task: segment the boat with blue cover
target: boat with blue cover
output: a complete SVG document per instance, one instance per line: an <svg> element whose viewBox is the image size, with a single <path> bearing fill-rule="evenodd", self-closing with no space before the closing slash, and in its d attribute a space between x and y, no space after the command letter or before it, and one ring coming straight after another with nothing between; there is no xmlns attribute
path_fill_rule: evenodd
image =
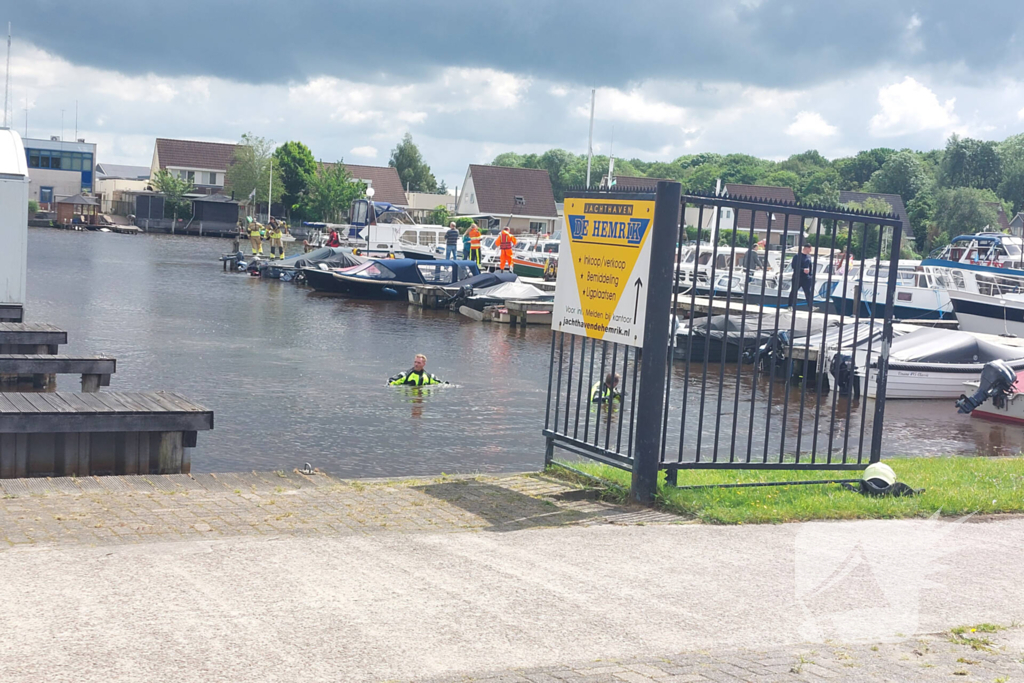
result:
<svg viewBox="0 0 1024 683"><path fill-rule="evenodd" d="M430 285L449 286L476 276L480 274L476 262L467 260L424 260L404 258L400 259L370 259L364 263L348 268L333 270L322 270L315 268L305 268L301 270L308 285L318 292L371 298L388 299L405 298L408 288L417 285Z"/></svg>

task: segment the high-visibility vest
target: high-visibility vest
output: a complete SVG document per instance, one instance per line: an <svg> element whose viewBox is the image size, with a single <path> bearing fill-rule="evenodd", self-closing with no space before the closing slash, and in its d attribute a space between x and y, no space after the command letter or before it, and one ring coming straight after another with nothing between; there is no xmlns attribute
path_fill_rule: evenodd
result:
<svg viewBox="0 0 1024 683"><path fill-rule="evenodd" d="M507 230L503 230L499 236L499 248L503 251L512 249L515 239Z"/></svg>
<svg viewBox="0 0 1024 683"><path fill-rule="evenodd" d="M279 228L275 228L271 234L271 238L274 239L281 239L282 237L282 232Z"/></svg>
<svg viewBox="0 0 1024 683"><path fill-rule="evenodd" d="M415 372L410 370L402 373L390 382L391 386L408 385L420 386L423 385L438 384L442 382L434 375L424 372Z"/></svg>
<svg viewBox="0 0 1024 683"><path fill-rule="evenodd" d="M470 244L472 249L480 249L481 245L481 233L475 228L471 228L468 234L470 238Z"/></svg>
<svg viewBox="0 0 1024 683"><path fill-rule="evenodd" d="M257 224L255 224L249 228L249 237L260 237L260 229Z"/></svg>
<svg viewBox="0 0 1024 683"><path fill-rule="evenodd" d="M593 385L590 396L591 402L619 400L621 402L621 395L613 388L604 386L602 382L599 381Z"/></svg>

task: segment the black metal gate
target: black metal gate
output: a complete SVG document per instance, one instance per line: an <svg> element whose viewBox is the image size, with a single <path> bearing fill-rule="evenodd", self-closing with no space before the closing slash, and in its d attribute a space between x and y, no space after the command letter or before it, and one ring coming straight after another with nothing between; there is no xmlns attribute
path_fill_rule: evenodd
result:
<svg viewBox="0 0 1024 683"><path fill-rule="evenodd" d="M645 341L643 349L553 331L545 428L550 462L556 447L634 472L634 497L650 500L658 469L665 469L671 482L680 468L861 469L881 457L888 360L903 222L894 216L735 197L681 195L678 184L661 182L658 186ZM806 250L814 283L808 288L794 284L792 263ZM629 197L629 191L618 187L614 193L572 192L570 198ZM603 399L604 379L617 375L619 398ZM649 188L630 196L651 199Z"/></svg>

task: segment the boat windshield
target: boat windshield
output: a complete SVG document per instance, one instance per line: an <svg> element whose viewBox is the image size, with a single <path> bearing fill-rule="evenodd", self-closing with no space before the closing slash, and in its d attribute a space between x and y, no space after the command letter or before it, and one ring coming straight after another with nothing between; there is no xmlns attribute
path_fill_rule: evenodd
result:
<svg viewBox="0 0 1024 683"><path fill-rule="evenodd" d="M453 282L453 266L445 264L434 264L426 263L417 266L421 277L424 283L431 284L449 284Z"/></svg>
<svg viewBox="0 0 1024 683"><path fill-rule="evenodd" d="M396 278L395 273L388 268L376 262L369 262L347 270L344 274L362 278L378 280L390 280Z"/></svg>

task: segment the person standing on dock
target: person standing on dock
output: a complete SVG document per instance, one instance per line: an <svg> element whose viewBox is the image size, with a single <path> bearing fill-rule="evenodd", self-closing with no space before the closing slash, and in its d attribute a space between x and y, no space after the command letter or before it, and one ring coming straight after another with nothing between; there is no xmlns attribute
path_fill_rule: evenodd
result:
<svg viewBox="0 0 1024 683"><path fill-rule="evenodd" d="M469 260L470 257L471 243L469 232L468 231L462 235L462 254L463 260Z"/></svg>
<svg viewBox="0 0 1024 683"><path fill-rule="evenodd" d="M427 360L426 356L422 354L415 354L413 368L388 379L389 386L400 386L405 385L420 386L445 383L434 375L426 372L425 368Z"/></svg>
<svg viewBox="0 0 1024 683"><path fill-rule="evenodd" d="M454 260L457 256L458 243L460 236L459 232L454 221L451 221L449 228L445 234L446 246L445 258Z"/></svg>
<svg viewBox="0 0 1024 683"><path fill-rule="evenodd" d="M475 260L479 269L481 265L481 233L476 223L474 221L471 225L467 233L470 245L469 260Z"/></svg>
<svg viewBox="0 0 1024 683"><path fill-rule="evenodd" d="M262 255L263 253L262 247L261 230L260 224L254 221L251 217L246 217L249 222L248 229L250 244L252 251L252 255Z"/></svg>
<svg viewBox="0 0 1024 683"><path fill-rule="evenodd" d="M814 267L814 262L811 255L813 249L812 245L805 243L802 248L802 252L793 257L793 276L789 302L790 308L796 308L799 289L804 292L807 307L814 307L814 282L815 278Z"/></svg>
<svg viewBox="0 0 1024 683"><path fill-rule="evenodd" d="M512 254L513 248L518 241L510 231L507 225L500 233L497 241L500 251L499 270L504 271L507 266L510 271L512 270Z"/></svg>
<svg viewBox="0 0 1024 683"><path fill-rule="evenodd" d="M271 256L273 259L276 253L278 259L284 259L283 235L280 223L275 219L271 217L269 222L270 224L269 230L271 242Z"/></svg>

